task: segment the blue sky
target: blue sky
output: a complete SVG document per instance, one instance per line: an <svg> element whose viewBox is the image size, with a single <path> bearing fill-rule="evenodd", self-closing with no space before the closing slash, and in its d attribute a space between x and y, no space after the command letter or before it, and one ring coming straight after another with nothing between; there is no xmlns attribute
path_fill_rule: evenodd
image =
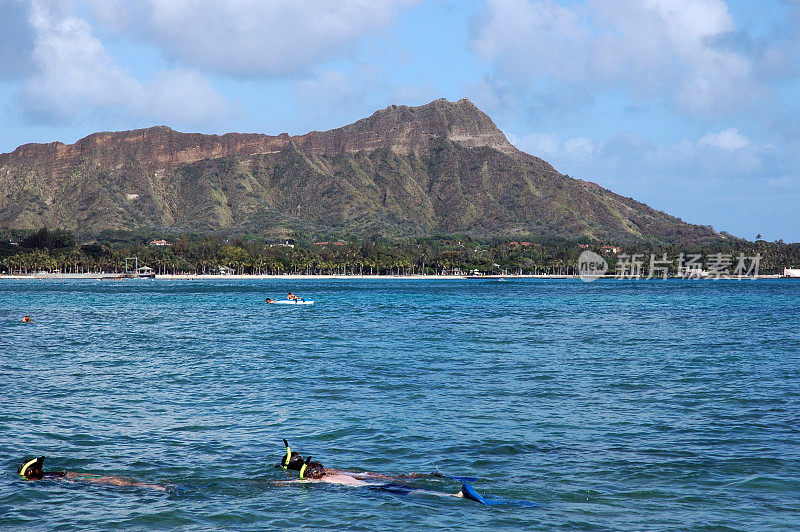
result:
<svg viewBox="0 0 800 532"><path fill-rule="evenodd" d="M759 233L769 240L800 241L800 2L796 0L733 1L715 0L436 0L138 1L134 0L36 1L0 0L0 153L29 142L74 141L93 132L166 124L180 131L298 133L341 126L391 104L420 105L437 98L468 98L490 115L517 147L551 162L561 172L599 184L681 218L752 239Z"/></svg>

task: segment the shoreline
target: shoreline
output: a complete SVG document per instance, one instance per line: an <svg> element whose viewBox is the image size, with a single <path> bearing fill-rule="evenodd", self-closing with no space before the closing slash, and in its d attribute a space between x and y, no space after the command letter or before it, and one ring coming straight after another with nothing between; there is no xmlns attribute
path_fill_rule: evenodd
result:
<svg viewBox="0 0 800 532"><path fill-rule="evenodd" d="M521 279L580 280L580 275L535 274L467 276L468 275L368 275L320 274L283 274L279 275L263 274L239 274L223 275L201 274L156 274L153 280L172 281L181 280L186 281L207 280L328 280L401 280L511 280ZM0 280L112 280L117 281L137 279L123 276L123 274L111 273L65 274L51 274L0 274ZM690 280L744 280L767 279L789 279L793 278L777 274L764 274L754 279L748 278L739 278L735 276L722 276L718 279L711 277L705 277ZM643 277L638 279L621 279L611 276L606 276L595 280L649 280ZM668 279L682 279L682 277L671 277ZM659 278L652 280L664 280ZM148 279L144 277L139 279Z"/></svg>
<svg viewBox="0 0 800 532"><path fill-rule="evenodd" d="M278 280L282 279L293 280L313 280L334 279L345 280L350 279L373 280L463 280L480 279L493 280L506 279L539 278L575 279L579 276L567 275L486 275L479 278L462 275L371 275L367 274L357 275L333 274L238 274L224 275L202 274L156 274L153 280ZM109 273L102 274L0 274L0 279L35 280L65 280L69 279L98 280L129 280L134 278L123 277L123 274Z"/></svg>

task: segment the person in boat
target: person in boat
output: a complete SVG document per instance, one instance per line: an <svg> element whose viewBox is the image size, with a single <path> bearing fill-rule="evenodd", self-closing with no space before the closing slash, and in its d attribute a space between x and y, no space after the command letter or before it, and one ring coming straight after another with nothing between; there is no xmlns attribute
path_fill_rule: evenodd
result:
<svg viewBox="0 0 800 532"><path fill-rule="evenodd" d="M47 479L74 481L81 481L116 486L142 487L159 491L166 491L167 487L160 485L142 482L137 480L111 476L99 475L65 471L43 471L44 456L25 460L19 468L17 472L19 476L25 480L32 481Z"/></svg>
<svg viewBox="0 0 800 532"><path fill-rule="evenodd" d="M302 299L295 295L290 291L288 294L287 299L296 301Z"/></svg>

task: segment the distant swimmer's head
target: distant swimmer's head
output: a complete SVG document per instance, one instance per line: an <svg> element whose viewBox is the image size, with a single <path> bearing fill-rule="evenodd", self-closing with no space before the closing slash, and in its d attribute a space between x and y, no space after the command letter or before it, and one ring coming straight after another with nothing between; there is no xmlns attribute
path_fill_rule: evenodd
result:
<svg viewBox="0 0 800 532"><path fill-rule="evenodd" d="M283 458L281 462L281 466L285 469L293 470L298 471L303 467L304 461L301 455L297 452L293 452L290 448L286 439L283 440L286 449L286 453Z"/></svg>
<svg viewBox="0 0 800 532"><path fill-rule="evenodd" d="M42 467L45 457L42 456L37 458L27 460L22 463L17 472L21 477L27 480L37 480L42 479L44 475Z"/></svg>
<svg viewBox="0 0 800 532"><path fill-rule="evenodd" d="M26 315L22 317L22 322L26 323L30 323L32 321L30 316Z"/></svg>
<svg viewBox="0 0 800 532"><path fill-rule="evenodd" d="M312 462L310 456L304 463L299 472L300 479L317 479L321 478L326 475L326 471L322 464L318 462Z"/></svg>

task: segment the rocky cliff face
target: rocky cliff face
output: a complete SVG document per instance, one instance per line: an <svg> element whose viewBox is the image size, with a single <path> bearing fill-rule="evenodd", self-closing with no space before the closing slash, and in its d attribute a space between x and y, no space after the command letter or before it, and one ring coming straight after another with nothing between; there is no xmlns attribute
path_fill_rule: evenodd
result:
<svg viewBox="0 0 800 532"><path fill-rule="evenodd" d="M466 99L453 103L441 99L419 107L392 106L342 128L297 136L230 133L222 136L178 133L166 127L111 133L96 133L67 146L61 143L22 145L10 154L0 154L0 228L62 227L88 233L109 229L164 229L207 231L224 228L251 232L293 234L308 232L417 234L439 232L466 232L478 234L551 234L621 239L654 238L665 241L695 241L719 238L711 228L690 225L595 185L563 176L541 159L518 151L488 117Z"/></svg>
<svg viewBox="0 0 800 532"><path fill-rule="evenodd" d="M316 132L300 137L298 143L318 154L333 155L343 152L355 153L385 148L402 155L424 153L444 138L468 147L486 146L508 154L519 154L493 122L466 98L454 103L442 99L421 107L391 106L355 123L338 129L320 133Z"/></svg>
<svg viewBox="0 0 800 532"><path fill-rule="evenodd" d="M252 155L277 153L292 144L320 155L336 155L343 152L353 153L386 148L403 155L426 150L443 137L469 147L489 146L505 153L519 153L490 119L465 98L454 104L440 99L422 107L391 106L353 124L325 132L313 132L298 136L231 133L220 136L212 135L179 133L165 126L130 131L94 133L69 146L59 142L47 144L27 144L19 147L10 154L0 154L0 166L9 174L14 166L21 167L27 164L44 164L56 174L61 174L77 167L89 157L101 166L111 168L123 165L126 159L135 158L148 170L164 170L182 164L234 155Z"/></svg>

